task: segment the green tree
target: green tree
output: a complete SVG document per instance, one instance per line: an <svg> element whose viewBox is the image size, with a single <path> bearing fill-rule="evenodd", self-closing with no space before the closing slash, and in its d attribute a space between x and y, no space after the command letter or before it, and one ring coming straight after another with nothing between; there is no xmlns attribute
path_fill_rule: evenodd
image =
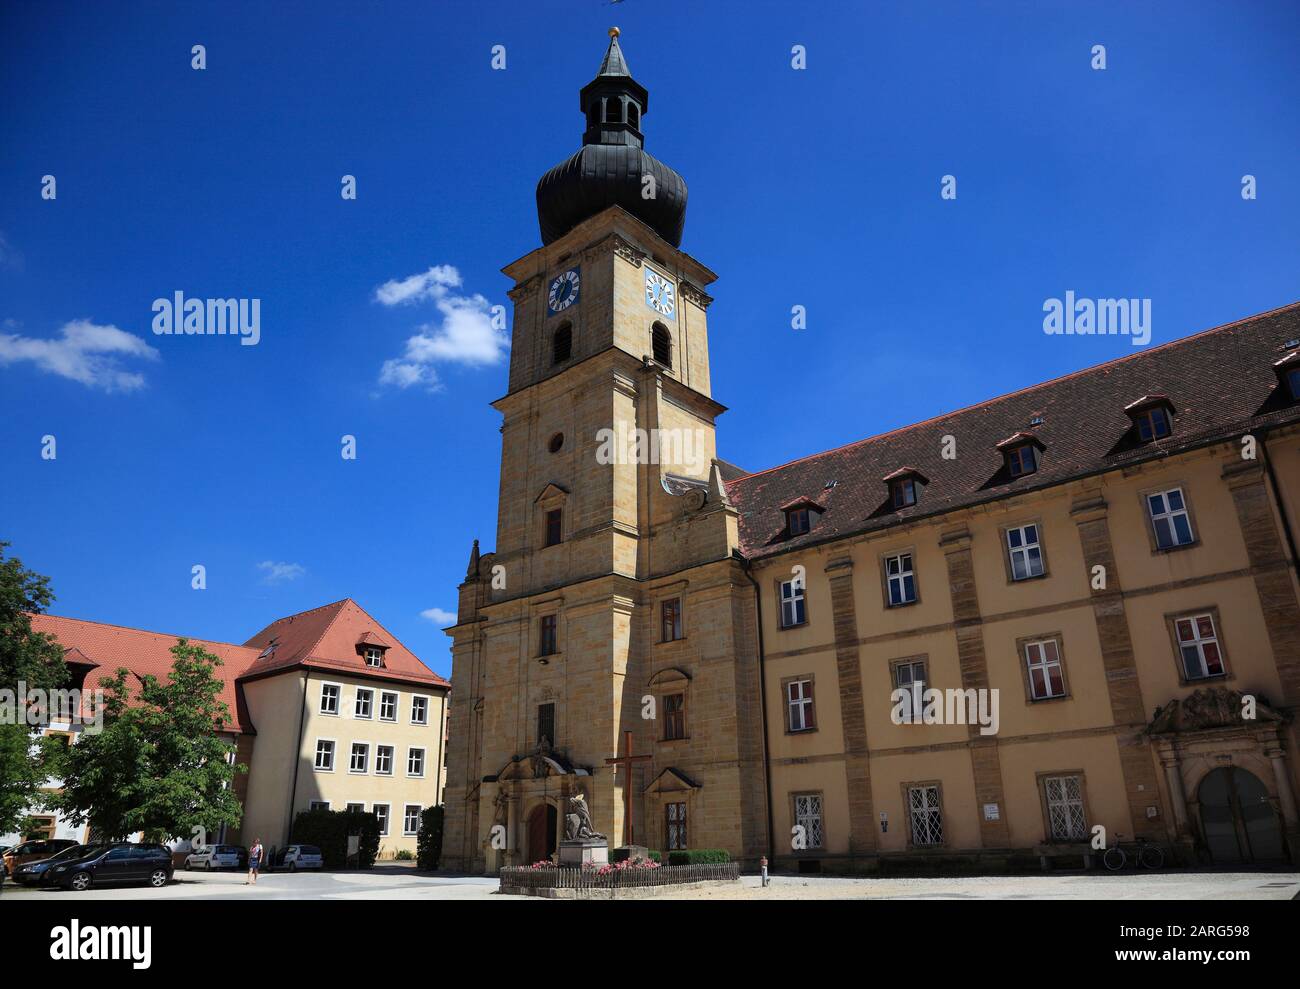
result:
<svg viewBox="0 0 1300 989"><path fill-rule="evenodd" d="M238 825L243 811L232 789L236 773L246 772L246 766L232 764L235 745L220 734L230 721L229 707L220 699L223 682L217 672L221 659L182 638L172 647L173 667L164 683L152 676L138 677L123 669L102 684L105 691L104 730L85 734L62 755L58 768L65 785L53 802L78 823L89 823L93 833L102 838L120 838L138 831L149 841L192 837L198 827L210 834L221 825ZM139 683L134 698L131 694L132 681Z"/></svg>
<svg viewBox="0 0 1300 989"><path fill-rule="evenodd" d="M6 691L0 709L0 834L24 829L29 809L44 806L40 788L49 775L44 755L51 748L37 744L40 736L26 723L25 712L18 709L17 697L21 684L27 691L61 689L68 678L62 648L52 637L32 630L30 615L45 611L53 600L48 578L25 568L18 558L4 556L9 543L0 541L0 691Z"/></svg>

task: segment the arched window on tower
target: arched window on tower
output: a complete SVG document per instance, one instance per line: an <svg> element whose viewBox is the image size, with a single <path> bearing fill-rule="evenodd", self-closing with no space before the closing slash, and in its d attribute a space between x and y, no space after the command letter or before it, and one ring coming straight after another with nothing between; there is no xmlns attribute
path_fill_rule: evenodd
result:
<svg viewBox="0 0 1300 989"><path fill-rule="evenodd" d="M663 324L655 322L652 329L652 355L655 362L670 369L672 368L672 340L670 332Z"/></svg>
<svg viewBox="0 0 1300 989"><path fill-rule="evenodd" d="M605 100L605 122L610 123L621 123L623 120L622 102L620 98L616 97L607 97Z"/></svg>
<svg viewBox="0 0 1300 989"><path fill-rule="evenodd" d="M555 331L553 337L553 363L558 365L570 359L572 352L572 324L566 321L560 324Z"/></svg>
<svg viewBox="0 0 1300 989"><path fill-rule="evenodd" d="M632 128L639 128L639 109L636 103L629 101L626 106L627 122Z"/></svg>

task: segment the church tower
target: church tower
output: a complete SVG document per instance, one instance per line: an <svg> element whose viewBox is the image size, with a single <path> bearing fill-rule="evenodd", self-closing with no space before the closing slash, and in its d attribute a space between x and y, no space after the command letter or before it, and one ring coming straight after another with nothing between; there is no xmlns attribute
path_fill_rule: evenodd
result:
<svg viewBox="0 0 1300 989"><path fill-rule="evenodd" d="M738 517L725 494L734 469L716 458L715 420L726 409L711 398L706 289L716 275L681 249L688 191L681 175L643 150L648 91L632 77L614 29L598 74L579 94L585 126L582 148L541 177L536 192L542 246L502 269L513 281L513 336L507 393L493 404L503 417L496 551L471 555L453 636L453 689L443 860L451 867L488 869L550 857L558 845L568 798L581 792L611 848L623 844L629 822L635 842L655 849L721 847L750 862L762 853L766 824L753 585L736 554ZM607 764L628 741L643 760L628 770Z"/></svg>

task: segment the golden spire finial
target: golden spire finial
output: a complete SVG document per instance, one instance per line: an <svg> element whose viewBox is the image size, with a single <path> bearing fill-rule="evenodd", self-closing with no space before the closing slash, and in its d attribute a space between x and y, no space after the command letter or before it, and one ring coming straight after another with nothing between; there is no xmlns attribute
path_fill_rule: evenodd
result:
<svg viewBox="0 0 1300 989"><path fill-rule="evenodd" d="M611 38L616 38L621 34L620 29L616 26L614 26L609 29L608 33Z"/></svg>

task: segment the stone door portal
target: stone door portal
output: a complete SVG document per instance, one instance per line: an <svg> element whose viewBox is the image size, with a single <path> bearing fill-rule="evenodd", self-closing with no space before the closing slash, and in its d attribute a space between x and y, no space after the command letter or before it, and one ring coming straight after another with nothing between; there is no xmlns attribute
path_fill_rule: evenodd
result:
<svg viewBox="0 0 1300 989"><path fill-rule="evenodd" d="M529 816L527 830L528 853L527 864L531 864L551 857L557 848L557 812L554 806L547 804L536 806Z"/></svg>
<svg viewBox="0 0 1300 989"><path fill-rule="evenodd" d="M1279 861L1283 859L1281 831L1277 817L1263 783L1253 774L1239 767L1232 766L1214 769L1201 782L1198 791L1203 833L1213 861L1217 865Z"/></svg>

